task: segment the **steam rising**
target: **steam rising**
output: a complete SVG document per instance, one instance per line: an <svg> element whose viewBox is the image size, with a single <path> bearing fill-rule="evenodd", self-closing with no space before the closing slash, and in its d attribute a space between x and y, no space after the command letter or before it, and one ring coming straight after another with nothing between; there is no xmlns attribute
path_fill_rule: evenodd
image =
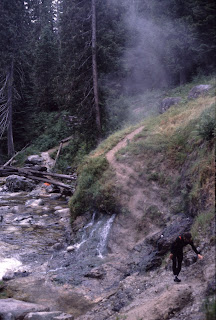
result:
<svg viewBox="0 0 216 320"><path fill-rule="evenodd" d="M127 9L125 16L125 22L128 29L128 38L123 59L125 68L127 71L128 75L124 83L125 90L129 93L141 93L148 89L164 88L173 82L173 78L178 72L176 72L178 64L179 72L181 72L181 65L190 69L191 65L190 64L191 57L190 44L195 41L192 37L192 33L190 31L191 26L181 21L177 23L166 18L155 20L143 12L140 14L136 6L136 1L132 0L128 2ZM110 0L114 4L119 4L121 0ZM178 47L175 46L178 42Z"/></svg>

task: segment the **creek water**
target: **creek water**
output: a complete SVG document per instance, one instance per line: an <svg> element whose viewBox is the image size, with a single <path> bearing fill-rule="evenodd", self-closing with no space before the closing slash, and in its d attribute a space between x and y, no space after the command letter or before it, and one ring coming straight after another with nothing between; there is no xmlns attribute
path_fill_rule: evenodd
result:
<svg viewBox="0 0 216 320"><path fill-rule="evenodd" d="M53 200L48 194L40 192L40 202L35 205L30 200L34 201L38 199L30 193L22 192L16 193L0 192L0 280L8 271L13 271L15 277L25 277L31 274L37 275L54 278L57 283L69 283L76 285L81 283L86 273L94 267L102 264L103 260L107 253L107 243L110 231L116 215L103 215L95 212L88 223L76 233L73 239L68 239L68 232L70 224L70 216L67 207L67 203L64 199ZM71 252L67 252L67 247L72 244L75 249Z"/></svg>

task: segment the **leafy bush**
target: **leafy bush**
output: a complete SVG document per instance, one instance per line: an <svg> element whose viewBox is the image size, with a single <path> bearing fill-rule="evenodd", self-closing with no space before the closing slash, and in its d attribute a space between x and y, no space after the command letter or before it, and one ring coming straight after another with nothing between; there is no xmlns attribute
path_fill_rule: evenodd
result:
<svg viewBox="0 0 216 320"><path fill-rule="evenodd" d="M80 135L74 135L72 139L68 145L63 148L57 162L56 169L62 172L66 171L67 167L77 168L84 158L89 152L92 148L91 144L86 142Z"/></svg>
<svg viewBox="0 0 216 320"><path fill-rule="evenodd" d="M201 230L202 233L205 233L211 222L212 221L214 221L215 215L214 210L213 209L212 211L200 213L196 218L193 224L191 232L192 232L193 237L196 237L200 230Z"/></svg>
<svg viewBox="0 0 216 320"><path fill-rule="evenodd" d="M87 158L83 165L78 170L82 172L78 176L78 186L74 194L70 200L69 205L71 212L73 221L77 216L82 214L89 210L96 210L103 211L109 213L114 211L116 202L113 195L114 191L114 185L109 182L109 174L107 170L108 168L108 163L105 157L99 156L101 157L91 157Z"/></svg>
<svg viewBox="0 0 216 320"><path fill-rule="evenodd" d="M215 110L216 104L213 104L210 108L204 111L201 115L200 123L198 124L197 129L198 133L203 139L208 141L212 139L214 137L215 133L215 127L216 123L215 116Z"/></svg>

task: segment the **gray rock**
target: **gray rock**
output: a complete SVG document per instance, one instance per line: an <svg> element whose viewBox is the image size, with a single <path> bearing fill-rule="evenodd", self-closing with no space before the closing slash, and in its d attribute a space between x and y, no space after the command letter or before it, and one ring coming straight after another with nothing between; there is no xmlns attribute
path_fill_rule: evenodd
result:
<svg viewBox="0 0 216 320"><path fill-rule="evenodd" d="M26 201L25 206L28 207L34 208L40 206L44 205L44 201L41 199L34 199L36 200L31 199L31 200Z"/></svg>
<svg viewBox="0 0 216 320"><path fill-rule="evenodd" d="M105 277L106 273L106 271L102 268L104 267L98 267L100 268L95 268L93 269L89 272L84 275L85 277L99 279L103 279Z"/></svg>
<svg viewBox="0 0 216 320"><path fill-rule="evenodd" d="M198 85L194 87L193 87L190 91L188 95L188 99L194 99L200 96L201 95L203 95L207 93L207 91L208 91L213 87L210 85Z"/></svg>
<svg viewBox="0 0 216 320"><path fill-rule="evenodd" d="M72 245L70 246L68 246L66 250L68 251L66 252L71 252L75 250L76 248L76 246Z"/></svg>
<svg viewBox="0 0 216 320"><path fill-rule="evenodd" d="M6 180L6 185L7 189L11 192L24 191L31 191L35 188L36 184L35 182L30 179L27 178L22 176L12 175L10 176L8 176Z"/></svg>
<svg viewBox="0 0 216 320"><path fill-rule="evenodd" d="M24 320L51 320L55 319L55 317L60 315L63 312L59 311L55 311L53 312L32 312L28 314L24 317Z"/></svg>
<svg viewBox="0 0 216 320"><path fill-rule="evenodd" d="M32 155L28 156L28 157L25 162L26 164L37 165L41 165L43 161L43 158L38 155Z"/></svg>
<svg viewBox="0 0 216 320"><path fill-rule="evenodd" d="M8 281L14 279L14 272L13 271L9 271L5 273L2 278L3 281Z"/></svg>
<svg viewBox="0 0 216 320"><path fill-rule="evenodd" d="M50 196L51 201L52 200L56 200L60 199L62 195L59 193L51 193Z"/></svg>
<svg viewBox="0 0 216 320"><path fill-rule="evenodd" d="M159 107L159 111L160 113L164 113L166 111L172 106L177 104L181 102L181 97L168 97L164 99L160 102Z"/></svg>
<svg viewBox="0 0 216 320"><path fill-rule="evenodd" d="M189 232L192 223L192 219L183 215L178 215L180 216L176 216L176 220L164 229L163 229L162 233L159 234L149 240L151 242L155 245L157 245L159 255L163 255L167 253L170 250L172 242L180 235L185 232Z"/></svg>
<svg viewBox="0 0 216 320"><path fill-rule="evenodd" d="M0 299L0 319L3 320L9 320L22 319L26 316L25 315L31 312L36 312L49 311L49 308L44 306L33 303L30 303L10 298L7 299Z"/></svg>

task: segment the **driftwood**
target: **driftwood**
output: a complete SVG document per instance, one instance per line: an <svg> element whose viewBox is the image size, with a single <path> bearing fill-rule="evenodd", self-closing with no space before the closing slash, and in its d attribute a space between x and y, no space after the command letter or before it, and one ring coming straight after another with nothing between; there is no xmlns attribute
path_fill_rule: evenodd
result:
<svg viewBox="0 0 216 320"><path fill-rule="evenodd" d="M51 179L47 177L52 177L60 179L71 180L76 180L76 177L71 175L57 174L44 171L40 171L29 168L20 168L8 166L3 166L1 167L0 168L0 176L7 176L15 174L24 176L30 179L34 180L41 181L58 186L64 189L72 191L73 187L72 186L52 179Z"/></svg>
<svg viewBox="0 0 216 320"><path fill-rule="evenodd" d="M17 152L2 166L4 167L8 166L13 160L16 156L26 149L29 145L30 144L26 145L23 149L18 152Z"/></svg>
<svg viewBox="0 0 216 320"><path fill-rule="evenodd" d="M72 136L71 136L69 137L68 137L60 141L60 143L57 154L55 160L53 168L55 168L56 164L60 154L61 150L65 143L71 140L72 138Z"/></svg>
<svg viewBox="0 0 216 320"><path fill-rule="evenodd" d="M56 166L56 163L59 157L63 144L63 142L61 142L59 147L55 160L53 168L54 167Z"/></svg>

